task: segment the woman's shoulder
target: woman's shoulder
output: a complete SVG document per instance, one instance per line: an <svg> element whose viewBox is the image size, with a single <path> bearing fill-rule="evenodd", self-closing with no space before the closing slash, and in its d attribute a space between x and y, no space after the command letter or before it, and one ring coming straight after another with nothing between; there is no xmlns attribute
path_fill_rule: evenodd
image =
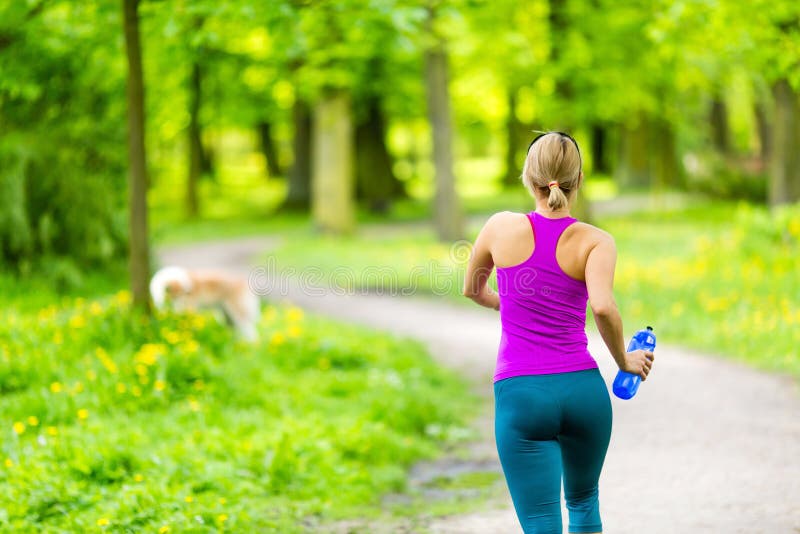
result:
<svg viewBox="0 0 800 534"><path fill-rule="evenodd" d="M576 231L581 235L582 239L592 246L602 243L607 243L613 245L615 244L613 236L608 232L588 223L580 221L577 221L574 225Z"/></svg>
<svg viewBox="0 0 800 534"><path fill-rule="evenodd" d="M502 211L492 214L487 221L486 225L495 225L493 226L501 225L509 223L517 222L526 218L528 214L509 211Z"/></svg>

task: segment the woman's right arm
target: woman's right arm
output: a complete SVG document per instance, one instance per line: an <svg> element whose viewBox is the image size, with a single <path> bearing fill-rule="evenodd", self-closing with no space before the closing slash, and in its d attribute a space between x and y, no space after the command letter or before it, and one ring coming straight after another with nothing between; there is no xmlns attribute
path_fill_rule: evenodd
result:
<svg viewBox="0 0 800 534"><path fill-rule="evenodd" d="M613 294L613 282L617 253L614 239L608 234L603 232L598 242L590 251L586 262L585 276L590 305L599 331L612 356L621 370L638 375L644 380L649 372L654 358L652 352L641 350L626 352L623 336L623 324Z"/></svg>

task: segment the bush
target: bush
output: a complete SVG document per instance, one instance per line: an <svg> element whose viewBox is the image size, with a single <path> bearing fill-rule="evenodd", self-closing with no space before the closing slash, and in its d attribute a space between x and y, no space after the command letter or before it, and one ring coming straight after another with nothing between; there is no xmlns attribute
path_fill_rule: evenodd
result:
<svg viewBox="0 0 800 534"><path fill-rule="evenodd" d="M125 251L126 235L122 193L125 189L124 170L117 167L118 176L91 173L89 160L94 158L90 151L54 149L41 147L28 147L20 140L12 137L0 140L0 214L0 262L17 266L20 271L30 270L30 264L46 257L69 258L76 264L83 266L105 266Z"/></svg>

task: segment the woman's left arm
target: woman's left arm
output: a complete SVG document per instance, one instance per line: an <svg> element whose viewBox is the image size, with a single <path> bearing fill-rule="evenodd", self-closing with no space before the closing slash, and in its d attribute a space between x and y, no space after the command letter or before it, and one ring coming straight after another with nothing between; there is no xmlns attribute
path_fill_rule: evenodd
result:
<svg viewBox="0 0 800 534"><path fill-rule="evenodd" d="M466 271L463 294L480 305L498 310L500 305L499 295L490 289L487 282L494 266L494 262L491 253L490 246L492 238L492 228L493 216L483 227L475 241Z"/></svg>

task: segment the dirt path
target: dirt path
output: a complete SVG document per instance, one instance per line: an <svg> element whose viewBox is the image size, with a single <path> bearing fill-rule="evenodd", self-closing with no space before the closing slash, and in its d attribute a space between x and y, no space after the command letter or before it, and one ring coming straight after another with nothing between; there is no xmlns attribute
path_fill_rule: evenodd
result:
<svg viewBox="0 0 800 534"><path fill-rule="evenodd" d="M727 533L800 533L800 396L797 385L787 378L762 373L738 364L675 347L659 345L653 378L643 385L635 400L621 401L612 396L614 419L612 440L600 484L601 505L606 534ZM284 287L274 286L271 298L286 298L317 313L418 339L427 345L435 359L469 377L486 397L486 411L476 424L482 430L481 439L470 448L468 461L489 469L499 469L492 436L491 376L499 333L498 317L493 311L459 306L444 299L366 295L311 294L292 279ZM218 266L248 272L253 258L276 244L274 239L250 238L173 247L160 253L161 262L189 266ZM521 532L507 497L491 510L423 521L415 532L481 534ZM609 386L617 371L600 338L590 337L590 347Z"/></svg>

